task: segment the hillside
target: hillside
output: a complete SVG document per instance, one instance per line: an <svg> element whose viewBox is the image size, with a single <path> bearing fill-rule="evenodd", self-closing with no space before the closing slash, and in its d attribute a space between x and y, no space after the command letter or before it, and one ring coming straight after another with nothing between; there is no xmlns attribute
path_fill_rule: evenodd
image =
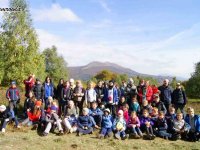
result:
<svg viewBox="0 0 200 150"><path fill-rule="evenodd" d="M162 82L163 79L168 78L170 80L172 80L172 77L168 76L157 75L159 76L153 75L143 74L125 67L121 66L120 65L108 62L100 62L94 61L84 66L70 67L69 68L69 74L70 78L85 80L89 80L91 77L95 75L99 72L103 70L109 70L115 73L122 74L126 74L130 77L135 76L147 76L152 77L156 79L160 82Z"/></svg>

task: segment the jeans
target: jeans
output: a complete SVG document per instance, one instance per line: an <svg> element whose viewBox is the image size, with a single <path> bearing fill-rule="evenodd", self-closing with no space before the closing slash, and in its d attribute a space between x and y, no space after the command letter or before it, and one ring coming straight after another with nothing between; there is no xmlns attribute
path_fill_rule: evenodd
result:
<svg viewBox="0 0 200 150"><path fill-rule="evenodd" d="M112 132L112 128L103 128L102 126L100 134L105 135L103 136L107 135Z"/></svg>
<svg viewBox="0 0 200 150"><path fill-rule="evenodd" d="M32 126L33 124L33 122L28 118L26 119L22 122L22 125Z"/></svg>
<svg viewBox="0 0 200 150"><path fill-rule="evenodd" d="M131 129L132 133L141 135L142 133L139 127L131 127Z"/></svg>
<svg viewBox="0 0 200 150"><path fill-rule="evenodd" d="M165 137L172 138L172 134L168 133L167 134L167 130L163 130L159 131L155 131L158 136L161 137Z"/></svg>
<svg viewBox="0 0 200 150"><path fill-rule="evenodd" d="M126 135L125 131L124 130L122 131L118 131L115 133L121 136L119 137L125 137Z"/></svg>
<svg viewBox="0 0 200 150"><path fill-rule="evenodd" d="M75 131L76 133L77 127L74 125L76 124L76 120L71 120L67 118L64 118L63 122L63 126L64 125L67 130L68 128L68 130L72 128L74 133Z"/></svg>
<svg viewBox="0 0 200 150"><path fill-rule="evenodd" d="M15 115L16 113L16 116L18 112L17 111L17 101L12 101L12 99L9 103L9 107L11 112L13 111Z"/></svg>
<svg viewBox="0 0 200 150"><path fill-rule="evenodd" d="M14 120L16 126L18 126L19 123L16 117L12 118L6 118L9 120L4 119L3 122L2 128L4 128L5 129L8 122L12 120Z"/></svg>

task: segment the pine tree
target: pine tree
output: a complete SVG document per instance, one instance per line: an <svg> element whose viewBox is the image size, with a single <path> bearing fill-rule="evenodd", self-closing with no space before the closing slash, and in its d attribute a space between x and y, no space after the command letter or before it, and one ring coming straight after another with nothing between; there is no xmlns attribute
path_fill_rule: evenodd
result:
<svg viewBox="0 0 200 150"><path fill-rule="evenodd" d="M20 11L15 12L17 11L6 12L3 17L2 29L3 29L2 35L4 41L2 54L4 63L4 84L8 84L10 80L16 80L21 84L24 79L31 73L35 74L37 77L44 78L45 74L45 67L44 58L42 54L40 54L39 49L39 42L35 31L32 25L32 21L31 16L29 12L29 8L27 3L26 0L10 0L10 8L15 8L19 7Z"/></svg>

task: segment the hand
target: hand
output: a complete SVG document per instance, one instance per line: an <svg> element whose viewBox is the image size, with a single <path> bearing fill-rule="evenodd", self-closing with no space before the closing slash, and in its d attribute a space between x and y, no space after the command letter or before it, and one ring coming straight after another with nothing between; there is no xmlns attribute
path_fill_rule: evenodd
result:
<svg viewBox="0 0 200 150"><path fill-rule="evenodd" d="M8 100L11 101L10 97Z"/></svg>
<svg viewBox="0 0 200 150"><path fill-rule="evenodd" d="M29 110L31 109L27 109L27 112L31 111Z"/></svg>
<svg viewBox="0 0 200 150"><path fill-rule="evenodd" d="M137 125L132 125L133 128L137 127L135 126Z"/></svg>
<svg viewBox="0 0 200 150"><path fill-rule="evenodd" d="M5 119L6 122L10 121L9 120L9 118Z"/></svg>

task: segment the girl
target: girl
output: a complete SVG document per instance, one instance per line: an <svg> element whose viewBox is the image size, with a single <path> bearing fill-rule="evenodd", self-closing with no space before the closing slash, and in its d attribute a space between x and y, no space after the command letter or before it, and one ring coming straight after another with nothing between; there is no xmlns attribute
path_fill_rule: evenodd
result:
<svg viewBox="0 0 200 150"><path fill-rule="evenodd" d="M137 114L134 110L132 113L131 111L131 115L128 121L128 127L130 128L131 132L132 133L133 133L134 138L142 138L143 136L143 135L140 129L140 121L138 117L137 118Z"/></svg>
<svg viewBox="0 0 200 150"><path fill-rule="evenodd" d="M87 108L90 108L92 104L92 102L96 102L96 95L97 95L95 90L94 89L94 83L90 81L89 81L87 85L87 88L85 92L85 104Z"/></svg>

